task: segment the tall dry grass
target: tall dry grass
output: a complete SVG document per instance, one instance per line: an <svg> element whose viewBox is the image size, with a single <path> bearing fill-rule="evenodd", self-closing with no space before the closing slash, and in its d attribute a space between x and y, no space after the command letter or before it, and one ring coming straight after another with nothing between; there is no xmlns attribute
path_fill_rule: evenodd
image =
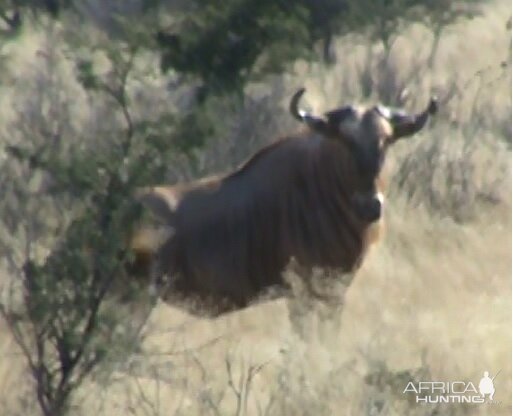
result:
<svg viewBox="0 0 513 416"><path fill-rule="evenodd" d="M371 252L348 290L338 326L323 320L323 305L317 305L297 323L306 337L299 337L289 318L290 308L285 300L266 302L215 320L198 319L165 304L157 304L145 329L143 348L96 373L78 393L74 410L78 414L123 415L436 415L505 415L511 412L511 66L501 68L502 61L511 59L505 22L511 14L510 3L500 0L487 5L484 16L453 26L443 38L432 69L424 71L421 64L429 57L430 33L416 26L398 40L389 62L387 78L375 64L380 46L356 45L352 39L339 40L339 63L332 68L298 63L292 73L249 88L250 99L236 116L229 135L212 142L200 157L200 171L209 172L235 165L272 136L295 127L282 110L292 90L305 83L310 106L320 111L362 97L362 72L377 86L368 101L382 98L384 89L411 91L401 99L407 107L421 107L432 91L447 99L435 127L413 139L395 146L388 161L389 197L386 203L386 232L383 239ZM484 370L500 374L495 381L497 404L465 406L454 405L420 406L402 394L408 380L469 380L477 384ZM37 414L31 395L30 378L15 344L0 321L0 414ZM18 82L37 76L38 49L45 46L39 33L26 33L11 65L21 69L16 75ZM9 109L17 103L17 95L3 94L4 120L15 116ZM156 84L142 105L164 105ZM95 118L78 107L78 119ZM2 128L2 141L13 133Z"/></svg>

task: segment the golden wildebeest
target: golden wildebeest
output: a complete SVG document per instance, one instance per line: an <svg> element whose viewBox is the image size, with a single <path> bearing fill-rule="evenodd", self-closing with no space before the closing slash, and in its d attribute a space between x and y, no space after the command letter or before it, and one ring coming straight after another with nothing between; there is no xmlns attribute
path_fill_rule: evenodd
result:
<svg viewBox="0 0 513 416"><path fill-rule="evenodd" d="M288 288L282 273L292 257L305 270L315 267L337 269L343 272L354 272L360 265L369 244L375 239L383 202L380 175L388 147L398 139L413 135L422 129L430 115L436 112L436 100L432 98L427 109L419 114L411 115L379 106L368 108L347 106L317 116L298 109L298 103L305 90L301 89L291 98L290 109L292 115L307 126L303 132L286 136L263 148L236 170L226 175L208 178L185 184L144 188L138 196L172 231L155 253L153 272L169 294L183 298L208 299L222 306L218 310L242 308L270 287ZM147 255L140 246L135 248L137 255Z"/></svg>

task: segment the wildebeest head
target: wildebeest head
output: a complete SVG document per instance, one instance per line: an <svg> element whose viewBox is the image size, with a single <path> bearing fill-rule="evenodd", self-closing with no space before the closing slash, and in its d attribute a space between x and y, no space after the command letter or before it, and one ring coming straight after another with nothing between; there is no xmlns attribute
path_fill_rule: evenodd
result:
<svg viewBox="0 0 513 416"><path fill-rule="evenodd" d="M401 138L411 136L420 131L426 123L430 115L435 114L438 106L436 98L431 98L428 107L421 113L414 115L410 115L401 110L396 110L380 105L369 108L358 107L349 105L328 112L321 116L317 116L298 108L299 102L306 89L301 88L293 96L290 103L290 111L294 118L307 124L310 128L326 137L346 142L352 148L360 169L360 174L366 177L371 181L378 175L383 163L386 152L389 146Z"/></svg>

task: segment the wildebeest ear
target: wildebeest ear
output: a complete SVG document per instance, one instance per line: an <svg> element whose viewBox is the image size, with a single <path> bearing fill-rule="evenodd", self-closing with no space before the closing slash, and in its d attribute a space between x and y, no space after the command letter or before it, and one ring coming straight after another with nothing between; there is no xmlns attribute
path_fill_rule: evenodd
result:
<svg viewBox="0 0 513 416"><path fill-rule="evenodd" d="M171 187L160 186L159 187L142 188L136 192L136 199L148 208L158 219L163 221L170 225L173 225L175 217L175 213L179 198L176 191Z"/></svg>

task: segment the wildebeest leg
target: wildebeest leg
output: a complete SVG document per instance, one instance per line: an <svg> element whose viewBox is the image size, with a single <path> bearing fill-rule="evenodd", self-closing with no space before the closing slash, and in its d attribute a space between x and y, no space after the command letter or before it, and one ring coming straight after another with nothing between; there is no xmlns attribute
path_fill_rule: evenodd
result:
<svg viewBox="0 0 513 416"><path fill-rule="evenodd" d="M299 296L295 294L287 300L287 306L290 324L293 332L304 341L311 341L312 337L315 337L316 332L315 327L315 320L316 316L313 312L315 306L312 299L305 296Z"/></svg>
<svg viewBox="0 0 513 416"><path fill-rule="evenodd" d="M286 278L290 281L294 291L294 295L288 302L289 317L292 328L303 340L307 341L313 337L324 343L328 343L338 335L346 291L352 280L353 274L327 269L311 269L305 268L292 261L286 272Z"/></svg>
<svg viewBox="0 0 513 416"><path fill-rule="evenodd" d="M330 300L317 303L316 312L318 324L317 328L320 341L324 344L329 345L339 336L342 315L345 302L345 298L347 290L352 280L352 275L331 270L327 270L323 282L324 289L330 293Z"/></svg>
<svg viewBox="0 0 513 416"><path fill-rule="evenodd" d="M308 341L311 336L315 334L315 317L312 311L314 306L312 297L308 294L310 290L307 283L311 276L311 270L298 264L296 260L292 258L284 273L284 281L288 283L291 287L292 295L287 301L289 319L293 332L297 335L304 341Z"/></svg>
<svg viewBox="0 0 513 416"><path fill-rule="evenodd" d="M342 301L340 294L339 288L334 286L339 275L332 271L323 269L305 267L299 264L293 258L290 262L284 274L284 280L292 286L293 296L288 300L287 307L288 305L289 318L293 331L305 341L317 340L324 331L323 326L329 325L335 323L336 328L338 324Z"/></svg>
<svg viewBox="0 0 513 416"><path fill-rule="evenodd" d="M303 340L307 342L319 342L325 344L329 344L332 339L338 336L343 308L343 298L337 296L337 302L333 302L333 298L328 302L314 298L306 294L306 296L301 296L295 295L289 299L287 304L290 322L292 330Z"/></svg>

